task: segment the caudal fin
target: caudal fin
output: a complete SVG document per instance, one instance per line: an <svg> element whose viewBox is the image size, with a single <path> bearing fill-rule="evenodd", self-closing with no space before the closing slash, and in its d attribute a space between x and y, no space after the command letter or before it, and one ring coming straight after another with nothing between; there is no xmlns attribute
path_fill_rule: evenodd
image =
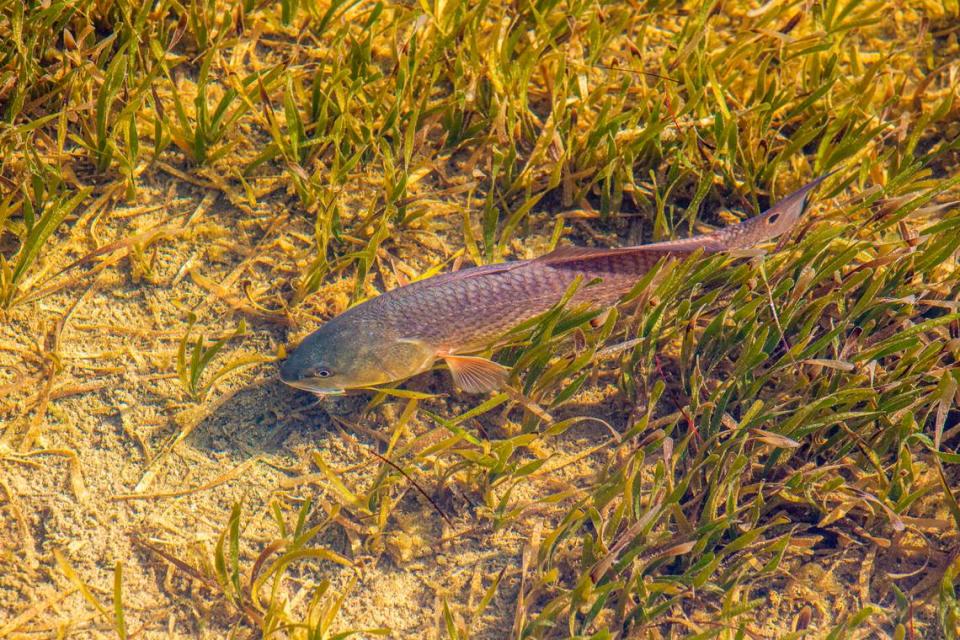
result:
<svg viewBox="0 0 960 640"><path fill-rule="evenodd" d="M562 247L537 259L541 263L553 265L633 254L643 254L655 260L665 256L679 256L688 255L701 248L706 254L738 249L750 248L774 238L791 230L805 211L810 192L835 172L830 172L819 177L782 199L765 212L736 225L724 228L709 234L678 240L660 242L629 247L606 248Z"/></svg>
<svg viewBox="0 0 960 640"><path fill-rule="evenodd" d="M772 239L789 231L795 226L805 210L808 203L810 192L836 171L819 177L782 199L765 212L736 225L722 229L702 238L712 240L714 244L720 245L717 250L724 250L749 248Z"/></svg>

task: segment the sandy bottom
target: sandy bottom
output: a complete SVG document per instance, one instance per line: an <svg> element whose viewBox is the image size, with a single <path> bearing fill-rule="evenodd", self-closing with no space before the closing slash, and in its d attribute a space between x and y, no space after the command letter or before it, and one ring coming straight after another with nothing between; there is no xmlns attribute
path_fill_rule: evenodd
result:
<svg viewBox="0 0 960 640"><path fill-rule="evenodd" d="M240 223L223 193L183 184L160 173L161 181L144 189L137 207L117 206L105 214L87 211L65 233L37 276L43 287L67 283L63 289L15 308L0 328L0 421L0 637L116 637L109 620L91 602L112 611L115 566L122 563L122 594L127 630L142 637L221 637L243 619L214 580L216 547L235 505L242 505L240 559L246 575L260 552L280 535L277 516L291 529L307 499L315 505L306 525L320 524L332 511L331 484L315 462L321 459L333 476L359 494L382 466L372 454L407 401L394 399L364 415L369 395L323 401L280 384L270 362L242 368L218 381L200 402L190 399L178 375L178 350L192 309L199 319L191 335L218 337L232 333L245 316L248 333L229 342L210 369L244 357L275 354L289 334L297 340L345 300L352 282L336 280L306 304L292 331L283 312L251 314L249 300L224 299L218 286L227 283L232 291L278 291L308 259L309 221L292 216L281 203L260 206ZM351 560L352 567L307 559L290 568L286 585L292 612L326 579L333 594L346 595L335 624L336 629L389 628L396 637L436 637L442 628L444 601L454 610L477 602L502 571L500 589L481 619L464 621L482 637L498 638L512 622L521 555L528 530L511 527L496 531L476 519L477 497L454 480L442 481L425 468L416 479L450 517L447 524L428 501L409 485L391 492L398 503L381 535L371 536L361 521L328 528L311 541ZM592 472L589 458L517 488L516 497L570 484ZM584 427L567 436L557 452L578 451L609 436ZM452 393L445 373L435 372L412 382L407 388ZM450 416L471 406L471 398L430 401L423 406ZM142 249L119 242L128 237L144 238L159 228L164 238ZM401 444L434 427L415 415ZM100 247L111 248L59 276L57 271ZM531 522L550 516L555 509L533 510ZM269 308L277 294L266 294L259 301ZM428 258L444 260L441 250Z"/></svg>
<svg viewBox="0 0 960 640"><path fill-rule="evenodd" d="M444 609L478 639L510 637L525 560L610 456L602 446L613 436L604 426L587 422L524 456L551 458L542 470L515 485L510 505L523 513L499 529L475 483L463 473L441 476L453 461L429 460L407 470L436 504L398 477L387 495L395 504L383 522L376 504L367 518L336 513L336 504L364 495L384 466L370 451L384 451L407 401L396 398L364 413L368 395L322 401L279 384L270 362L239 369L215 383L202 400L191 400L177 374L178 351L192 309L199 319L192 335L229 336L245 317L248 333L229 341L211 369L244 357L273 354L343 308L353 281L334 279L289 317L281 304L309 257L310 224L275 199L246 212L240 223L228 194L183 183L162 174L140 194L145 203L86 211L66 230L36 277L47 286L68 282L66 288L15 308L0 328L0 384L7 385L0 409L0 637L116 637L112 625L115 566L122 564L122 598L128 632L142 638L217 638L253 626L217 579L217 548L235 505L239 505L239 580L246 583L260 553L295 527L299 510L309 500L313 506L305 527L335 519L309 542L346 558L350 567L326 559L304 558L289 565L280 595L292 616L302 615L316 586L329 581L324 604L344 596L334 630L386 628L397 638L446 638ZM884 590L878 548L849 540L826 546L813 537L797 537L811 547L789 556L782 574L746 596L760 600L752 631L769 638L809 618L811 630L825 629ZM393 263L382 262L370 286L395 286L394 269L418 271L448 258L432 231L418 245L399 248ZM621 430L633 408L603 379L582 393L568 411L604 419ZM409 420L397 443L427 449L436 426L422 409ZM57 277L57 271L98 248L165 228L163 239L144 247L120 244ZM480 402L475 398L453 396L424 402L422 408L451 418ZM468 422L464 428L496 438L518 428L512 419L498 425L497 409L490 418ZM434 372L412 381L404 388L453 394L445 372ZM694 633L709 611L676 611L677 628ZM481 616L471 614L497 579L500 586ZM898 561L888 569L911 572L926 561ZM927 630L930 612L917 611L916 628ZM537 250L537 238L519 252ZM879 632L868 626L860 638ZM565 495L555 503L538 500Z"/></svg>

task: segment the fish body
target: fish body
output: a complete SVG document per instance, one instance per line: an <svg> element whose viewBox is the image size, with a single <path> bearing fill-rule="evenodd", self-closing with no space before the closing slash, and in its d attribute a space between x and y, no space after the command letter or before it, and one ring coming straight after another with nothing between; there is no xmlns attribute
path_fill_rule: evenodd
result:
<svg viewBox="0 0 960 640"><path fill-rule="evenodd" d="M489 360L467 355L488 347L514 327L549 310L559 302L577 278L583 279L570 303L605 307L614 303L663 258L684 258L699 250L707 254L749 248L789 231L803 213L810 191L828 176L822 176L785 198L763 214L710 234L687 239L620 248L564 247L539 258L469 268L428 278L387 292L341 313L308 336L280 367L281 379L290 385L325 395L402 380L431 368L437 359L445 359L457 385L465 391L478 392L497 388L506 379L506 370Z"/></svg>

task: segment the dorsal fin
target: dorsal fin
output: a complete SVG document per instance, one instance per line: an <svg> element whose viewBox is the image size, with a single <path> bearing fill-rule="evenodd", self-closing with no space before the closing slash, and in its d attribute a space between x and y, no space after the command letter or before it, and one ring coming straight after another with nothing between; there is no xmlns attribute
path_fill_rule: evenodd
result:
<svg viewBox="0 0 960 640"><path fill-rule="evenodd" d="M430 277L424 278L408 284L405 288L418 288L424 286L433 286L442 283L455 282L493 275L513 270L521 267L531 262L527 260L519 260L464 268L454 271L444 273Z"/></svg>
<svg viewBox="0 0 960 640"><path fill-rule="evenodd" d="M543 255L536 258L534 262L550 264L555 264L567 262L586 260L603 256L609 255L620 250L616 248L592 247L569 246L559 246L549 253Z"/></svg>
<svg viewBox="0 0 960 640"><path fill-rule="evenodd" d="M472 278L501 273L514 270L528 261L523 260L512 261L496 263L465 268L445 274L456 280Z"/></svg>
<svg viewBox="0 0 960 640"><path fill-rule="evenodd" d="M702 247L708 251L715 245L710 236L706 236L642 245L613 248L567 246L559 247L553 251L535 259L535 263L553 266L586 261L595 259L642 253L657 256L664 256L680 254L689 254Z"/></svg>

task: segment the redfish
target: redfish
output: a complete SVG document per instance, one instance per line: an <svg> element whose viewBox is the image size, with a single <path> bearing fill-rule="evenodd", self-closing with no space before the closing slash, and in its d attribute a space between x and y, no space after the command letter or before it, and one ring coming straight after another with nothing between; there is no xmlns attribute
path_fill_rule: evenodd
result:
<svg viewBox="0 0 960 640"><path fill-rule="evenodd" d="M400 381L430 369L439 358L449 366L455 385L464 391L476 393L497 389L505 383L508 370L491 360L473 355L491 346L512 328L551 309L560 301L577 278L582 279L569 304L599 307L612 305L663 258L684 258L698 251L708 254L751 248L791 230L805 210L810 192L830 174L818 178L778 202L765 213L709 234L684 239L618 248L561 247L539 258L479 266L439 275L382 293L338 315L305 338L280 366L281 380L292 386L323 395Z"/></svg>

